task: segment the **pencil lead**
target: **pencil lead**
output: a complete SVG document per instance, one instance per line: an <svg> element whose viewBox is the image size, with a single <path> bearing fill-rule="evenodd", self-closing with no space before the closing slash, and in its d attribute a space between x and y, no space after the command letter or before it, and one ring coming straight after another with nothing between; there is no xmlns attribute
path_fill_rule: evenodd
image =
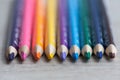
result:
<svg viewBox="0 0 120 80"><path fill-rule="evenodd" d="M11 61L14 59L14 53L10 53L8 56L8 60Z"/></svg>
<svg viewBox="0 0 120 80"><path fill-rule="evenodd" d="M87 60L89 60L91 56L90 52L85 52L85 55L84 55Z"/></svg>
<svg viewBox="0 0 120 80"><path fill-rule="evenodd" d="M40 52L36 53L35 52L34 56L36 60L39 60L41 56Z"/></svg>
<svg viewBox="0 0 120 80"><path fill-rule="evenodd" d="M59 55L61 56L61 60L64 61L65 60L67 55L65 54L67 53L63 52Z"/></svg>
<svg viewBox="0 0 120 80"><path fill-rule="evenodd" d="M25 60L27 56L23 51L21 54L22 55L20 55L22 60Z"/></svg>
<svg viewBox="0 0 120 80"><path fill-rule="evenodd" d="M96 58L102 59L103 54L101 50L99 53L98 51L96 56L98 57Z"/></svg>
<svg viewBox="0 0 120 80"><path fill-rule="evenodd" d="M53 55L55 54L51 53L47 55L48 59L51 59L55 56Z"/></svg>
<svg viewBox="0 0 120 80"><path fill-rule="evenodd" d="M111 58L115 58L115 53L109 53L109 57Z"/></svg>
<svg viewBox="0 0 120 80"><path fill-rule="evenodd" d="M75 61L77 61L79 57L79 54L77 53L73 53L72 56Z"/></svg>
<svg viewBox="0 0 120 80"><path fill-rule="evenodd" d="M116 47L114 46L116 45L110 44L106 49L105 53L106 53L109 58L115 58L117 51Z"/></svg>

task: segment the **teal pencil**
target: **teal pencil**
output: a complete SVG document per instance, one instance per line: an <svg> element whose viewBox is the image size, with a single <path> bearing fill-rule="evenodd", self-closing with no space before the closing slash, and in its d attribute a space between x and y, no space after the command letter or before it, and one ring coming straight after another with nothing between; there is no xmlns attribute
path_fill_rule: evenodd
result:
<svg viewBox="0 0 120 80"><path fill-rule="evenodd" d="M81 44L82 54L87 60L90 59L90 58L92 54L91 40L90 26L89 28L90 24L90 20L88 6L87 0L80 0L80 14L81 16L80 23L82 23L81 30L82 34L81 35Z"/></svg>

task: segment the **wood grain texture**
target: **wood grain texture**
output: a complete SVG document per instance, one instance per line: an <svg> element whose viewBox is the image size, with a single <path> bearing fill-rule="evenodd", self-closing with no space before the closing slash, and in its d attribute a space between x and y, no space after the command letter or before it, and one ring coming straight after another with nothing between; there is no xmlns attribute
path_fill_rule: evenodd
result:
<svg viewBox="0 0 120 80"><path fill-rule="evenodd" d="M69 56L66 61L62 63L60 62L58 57L56 55L54 59L49 62L47 60L44 55L41 60L37 62L34 62L31 56L24 62L22 64L19 60L19 58L16 58L13 62L8 64L5 58L5 52L7 40L8 37L7 36L11 18L10 18L12 6L14 2L14 0L0 0L0 80L40 80L76 80L80 79L85 80L91 79L92 80L120 80L120 40L120 11L117 9L120 7L119 2L120 4L120 0L104 0L109 2L107 7L109 15L110 15L112 31L113 31L113 35L115 42L116 45L118 49L118 53L116 58L114 61L110 61L105 58L107 57L104 57L101 61L97 61L94 57L91 58L89 62L85 62L80 56L80 58L76 63L72 62L71 57Z"/></svg>

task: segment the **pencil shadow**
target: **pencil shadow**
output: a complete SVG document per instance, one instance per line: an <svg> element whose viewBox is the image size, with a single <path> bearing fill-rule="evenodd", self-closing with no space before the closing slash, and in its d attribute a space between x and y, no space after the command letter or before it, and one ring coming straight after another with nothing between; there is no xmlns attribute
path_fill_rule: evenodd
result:
<svg viewBox="0 0 120 80"><path fill-rule="evenodd" d="M18 64L23 64L25 60L24 61L20 59L22 58L18 55L15 60L16 60ZM27 59L32 62L33 61L33 57L31 55L31 53L30 53ZM35 62L34 61L34 63L35 63Z"/></svg>
<svg viewBox="0 0 120 80"><path fill-rule="evenodd" d="M45 62L49 62L45 60L47 59L45 59L46 57L44 54L43 52L43 54L39 60L34 60L36 59L32 56L34 55L31 55L32 62L36 64L37 63L41 60Z"/></svg>
<svg viewBox="0 0 120 80"><path fill-rule="evenodd" d="M49 60L45 54L44 52L43 54L42 58L43 56L43 61L48 63L52 60Z"/></svg>
<svg viewBox="0 0 120 80"><path fill-rule="evenodd" d="M90 61L84 58L86 57L83 57L81 54L80 57L80 58L83 63L88 63Z"/></svg>
<svg viewBox="0 0 120 80"><path fill-rule="evenodd" d="M72 58L70 54L66 57L69 57L67 58L69 62L73 63L73 64L77 62L78 61L76 61Z"/></svg>
<svg viewBox="0 0 120 80"><path fill-rule="evenodd" d="M9 11L8 19L6 23L6 25L4 33L5 38L4 39L4 43L2 43L3 47L2 52L3 53L2 56L3 63L10 64L12 62L8 61L8 60L6 56L8 44L11 31L12 25L13 15L14 17L13 12L14 12L13 9L14 11L15 0L14 0L12 4L10 4L10 7L8 13Z"/></svg>
<svg viewBox="0 0 120 80"><path fill-rule="evenodd" d="M65 61L63 61L56 55L55 54L54 59L54 60L58 62L60 64L61 64ZM53 59L51 60L47 59L46 55L43 55L43 61L48 63L52 61Z"/></svg>
<svg viewBox="0 0 120 80"><path fill-rule="evenodd" d="M106 61L111 62L114 60L110 58L105 54L104 57Z"/></svg>
<svg viewBox="0 0 120 80"><path fill-rule="evenodd" d="M58 55L55 55L55 60L60 64L62 64L64 61L61 60Z"/></svg>
<svg viewBox="0 0 120 80"><path fill-rule="evenodd" d="M92 56L95 63L96 61L97 63L101 61L103 59L99 59L94 55Z"/></svg>
<svg viewBox="0 0 120 80"><path fill-rule="evenodd" d="M16 59L17 63L22 64L23 64L23 62L19 56L17 56Z"/></svg>

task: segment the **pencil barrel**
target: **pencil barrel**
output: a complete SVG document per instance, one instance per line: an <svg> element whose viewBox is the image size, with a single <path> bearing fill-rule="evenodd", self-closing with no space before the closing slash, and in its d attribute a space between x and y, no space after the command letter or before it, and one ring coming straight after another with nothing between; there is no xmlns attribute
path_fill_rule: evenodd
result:
<svg viewBox="0 0 120 80"><path fill-rule="evenodd" d="M103 35L104 44L103 44L105 48L109 46L110 44L114 44L112 33L110 27L110 25L107 14L103 1L104 0L99 0L101 1L98 0L98 6L99 13L99 17L101 17L101 22Z"/></svg>
<svg viewBox="0 0 120 80"><path fill-rule="evenodd" d="M103 38L102 29L100 24L100 20L98 16L99 16L97 12L97 5L96 0L89 0L90 9L91 19L91 34L92 38L91 36L92 40L92 44L93 48L96 44L103 44Z"/></svg>
<svg viewBox="0 0 120 80"><path fill-rule="evenodd" d="M33 22L33 18L34 12L33 14L34 10L34 0L25 0L24 14L23 19L21 31L20 38L20 42L19 47L21 47L25 45L29 47L27 48L30 48L31 38L31 33Z"/></svg>
<svg viewBox="0 0 120 80"><path fill-rule="evenodd" d="M45 18L46 14L46 2L45 4L44 0L36 0L36 4L35 13L35 17L33 30L32 43L32 48L34 51L35 46L38 45L44 50L44 38L45 28L45 24L46 16Z"/></svg>
<svg viewBox="0 0 120 80"><path fill-rule="evenodd" d="M81 43L81 47L82 49L85 44L86 44L91 46L92 42L91 44L91 38L90 25L90 19L88 7L88 3L87 0L81 0L80 3L80 11L81 19L82 27L81 25L82 29L81 31L82 33L80 37L83 37L80 39L82 39Z"/></svg>
<svg viewBox="0 0 120 80"><path fill-rule="evenodd" d="M21 29L22 24L21 26L23 17L23 12L24 8L23 10L24 6L24 0L16 0L15 3L14 10L15 8L14 13L13 22L12 31L10 32L12 32L9 44L9 46L12 46L18 50L19 42L19 40Z"/></svg>
<svg viewBox="0 0 120 80"><path fill-rule="evenodd" d="M58 6L59 4L58 8L59 12L58 10L58 17L59 15L58 20L59 21L58 24L59 33L60 41L60 45L66 45L64 46L68 47L68 33L67 26L68 28L67 15L67 0L59 0L59 2Z"/></svg>
<svg viewBox="0 0 120 80"><path fill-rule="evenodd" d="M80 43L79 38L80 40L79 35L79 24L78 11L78 0L73 0L75 1L71 0L68 0L68 5L69 15L68 13L69 19L69 23L68 21L69 25L69 46L70 48L74 45L78 46L80 49Z"/></svg>

